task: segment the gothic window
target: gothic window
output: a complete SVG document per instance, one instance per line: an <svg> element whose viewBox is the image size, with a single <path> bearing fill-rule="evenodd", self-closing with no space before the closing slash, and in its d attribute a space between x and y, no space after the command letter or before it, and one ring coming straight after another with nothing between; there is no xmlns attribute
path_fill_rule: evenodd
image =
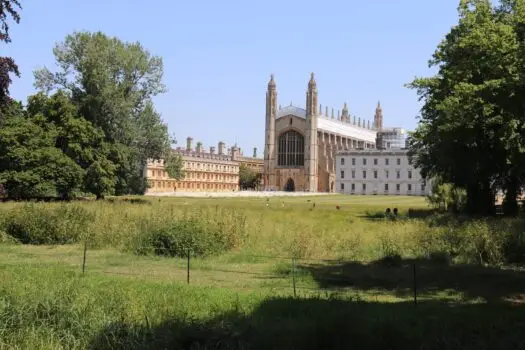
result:
<svg viewBox="0 0 525 350"><path fill-rule="evenodd" d="M304 137L296 131L291 130L286 132L279 136L278 164L280 166L304 166Z"/></svg>

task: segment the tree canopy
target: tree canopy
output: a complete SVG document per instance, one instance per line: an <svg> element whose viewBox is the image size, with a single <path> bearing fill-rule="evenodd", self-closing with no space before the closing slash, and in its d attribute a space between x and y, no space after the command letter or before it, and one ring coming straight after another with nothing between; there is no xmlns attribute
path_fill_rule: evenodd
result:
<svg viewBox="0 0 525 350"><path fill-rule="evenodd" d="M239 185L240 189L246 190L247 189L257 189L261 178L261 175L256 173L252 170L245 164L240 164L239 169Z"/></svg>
<svg viewBox="0 0 525 350"><path fill-rule="evenodd" d="M166 125L154 107L152 97L166 90L162 82L162 59L152 55L138 43L127 43L100 33L79 32L68 36L53 48L58 70L54 72L47 68L35 71L35 85L41 92L29 97L26 106L8 99L0 105L0 184L6 197L17 199L52 197L67 199L83 193L92 193L98 198L113 194L143 194L147 187L144 169L149 158L157 159L170 156L171 142ZM175 158L168 157L169 171L175 178L183 177L182 162ZM1 26L5 17L0 14L0 34L7 33L8 26ZM5 7L7 0L1 0L0 10L9 12L14 7Z"/></svg>
<svg viewBox="0 0 525 350"><path fill-rule="evenodd" d="M443 181L467 190L466 209L471 215L490 215L494 213L494 198L497 190L506 191L506 213L513 215L517 211L516 196L525 178L524 158L525 150L525 78L524 43L525 0L503 1L495 8L489 0L462 0L458 8L459 20L438 46L429 64L439 70L435 76L416 79L408 86L415 89L424 102L418 126L410 139L410 156L424 177L440 177Z"/></svg>
<svg viewBox="0 0 525 350"><path fill-rule="evenodd" d="M115 165L116 179L114 186L115 194L140 194L146 190L147 184L143 170L149 158L159 159L169 154L170 140L167 127L154 107L152 97L167 90L162 82L163 69L162 58L152 55L138 43L128 43L101 33L78 32L67 36L64 41L55 46L54 53L58 69L55 73L47 68L35 71L35 86L46 94L58 89L65 91L82 116L102 132L108 153L107 159ZM107 183L108 188L114 187Z"/></svg>
<svg viewBox="0 0 525 350"><path fill-rule="evenodd" d="M0 0L0 45L11 42L11 39L9 31L9 19L12 19L15 23L19 23L21 19L20 15L18 11L21 7L19 0ZM12 57L0 57L0 107L7 104L9 96L9 86L12 82L11 77L11 73L17 76L21 76L18 67ZM2 120L0 112L0 122Z"/></svg>

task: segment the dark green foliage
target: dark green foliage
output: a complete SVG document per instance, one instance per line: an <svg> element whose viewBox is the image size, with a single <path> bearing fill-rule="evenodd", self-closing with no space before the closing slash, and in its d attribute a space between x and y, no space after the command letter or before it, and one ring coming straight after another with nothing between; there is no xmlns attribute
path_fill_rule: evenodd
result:
<svg viewBox="0 0 525 350"><path fill-rule="evenodd" d="M220 227L212 225L207 225L205 221L191 218L193 219L181 219L170 223L165 226L154 231L140 243L144 246L135 247L138 254L152 252L157 255L183 257L190 255L196 257L215 255L228 251L234 247L235 241L231 240L227 232L222 231Z"/></svg>
<svg viewBox="0 0 525 350"><path fill-rule="evenodd" d="M257 188L261 178L260 176L261 175L256 173L247 166L245 164L241 164L239 168L239 184L240 188L244 190L249 189L255 189Z"/></svg>
<svg viewBox="0 0 525 350"><path fill-rule="evenodd" d="M0 131L0 181L3 185L8 197L16 199L25 199L39 197L53 197L70 198L74 192L79 189L82 181L82 169L55 146L55 139L58 134L56 128L50 127L47 131L33 121L23 116L19 116L6 119Z"/></svg>
<svg viewBox="0 0 525 350"><path fill-rule="evenodd" d="M54 51L57 64L62 71L54 73L46 68L35 72L36 86L46 93L57 88L63 89L69 94L74 105L78 108L80 115L103 132L105 142L110 145L107 159L115 164L115 195L143 194L148 183L144 177L144 167L149 158L160 159L169 152L170 142L167 127L162 121L151 100L152 97L166 90L162 82L163 66L161 57L153 56L138 43L128 43L101 33L78 32L67 36L63 42L56 45ZM100 171L100 167L95 167L90 171L97 174L90 176L95 183L90 187L100 191L113 185L111 181L98 181L101 177L107 179L107 175ZM75 73L76 79L70 78L71 71Z"/></svg>
<svg viewBox="0 0 525 350"><path fill-rule="evenodd" d="M494 196L498 189L506 192L505 214L517 215L516 196L525 178L523 163L525 155L525 135L524 131L525 65L523 25L525 18L522 1L504 1L496 8L487 0L463 0L459 7L459 23L450 30L435 52L430 64L438 69L438 74L429 78L417 78L410 84L424 101L419 124L410 141L410 156L425 178L440 177L444 183L449 183L466 191L465 209L469 214L486 216L495 214Z"/></svg>
<svg viewBox="0 0 525 350"><path fill-rule="evenodd" d="M9 95L9 86L11 83L11 73L20 77L20 73L14 60L10 57L0 57L0 124L2 117L1 108L5 105L11 102ZM9 33L9 26L8 22L9 16L15 23L19 23L21 18L17 10L21 8L20 2L17 0L0 0L0 44L5 43L9 43L11 40Z"/></svg>
<svg viewBox="0 0 525 350"><path fill-rule="evenodd" d="M93 216L84 209L78 206L64 205L49 207L43 205L29 204L18 210L12 211L7 215L1 219L2 228L6 234L23 244L69 244L79 242L85 233L85 228L90 220L93 220Z"/></svg>

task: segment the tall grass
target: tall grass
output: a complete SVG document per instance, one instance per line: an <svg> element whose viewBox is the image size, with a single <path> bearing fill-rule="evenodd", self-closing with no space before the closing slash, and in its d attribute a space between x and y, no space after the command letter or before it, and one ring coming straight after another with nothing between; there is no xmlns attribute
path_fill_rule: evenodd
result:
<svg viewBox="0 0 525 350"><path fill-rule="evenodd" d="M371 205L346 203L344 196L317 200L317 207L313 207L310 199L281 199L268 202L262 199L187 199L181 198L126 200L95 202L54 203L36 204L10 203L0 207L0 240L5 241L17 240L27 244L65 244L86 241L91 248L112 247L141 254L152 253L181 256L190 251L197 255L215 255L232 250L246 254L284 256L310 259L343 259L367 262L393 255L404 257L427 257L439 255L457 263L500 264L523 261L525 257L525 223L520 219L463 221L446 217L433 216L425 219L409 219L403 215L410 207L392 203ZM386 206L399 208L401 213L398 219L371 217L368 213Z"/></svg>

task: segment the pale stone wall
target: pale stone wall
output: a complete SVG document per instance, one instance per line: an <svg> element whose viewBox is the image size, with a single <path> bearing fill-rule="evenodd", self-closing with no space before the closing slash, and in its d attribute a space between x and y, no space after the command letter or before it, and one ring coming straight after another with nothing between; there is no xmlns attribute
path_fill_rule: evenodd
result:
<svg viewBox="0 0 525 350"><path fill-rule="evenodd" d="M378 195L408 195L422 196L430 194L431 186L421 176L417 168L413 167L409 161L407 149L387 149L385 150L355 150L338 152L336 158L336 186L337 192L347 194Z"/></svg>
<svg viewBox="0 0 525 350"><path fill-rule="evenodd" d="M290 178L294 181L296 191L325 192L336 192L336 152L360 148L374 148L377 130L382 128L382 109L378 103L373 123L350 116L347 104L344 104L343 113L337 112L337 118L333 110L330 118L327 107L324 113L321 105L317 110L317 87L312 75L307 89L306 110L292 105L284 107L277 107L277 97L276 86L273 75L268 85L266 112L266 118L264 170L264 186L265 190L282 191ZM303 167L287 167L278 166L279 136L290 130L294 130L303 136L305 141L305 162Z"/></svg>

